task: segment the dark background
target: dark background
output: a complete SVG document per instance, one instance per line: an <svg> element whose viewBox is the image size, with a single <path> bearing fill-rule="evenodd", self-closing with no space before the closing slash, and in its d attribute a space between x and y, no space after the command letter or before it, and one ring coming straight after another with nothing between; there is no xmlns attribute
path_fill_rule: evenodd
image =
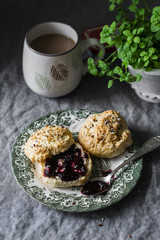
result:
<svg viewBox="0 0 160 240"><path fill-rule="evenodd" d="M4 64L4 61L8 61L13 58L17 55L21 53L23 45L23 40L27 31L34 25L38 23L49 21L57 21L66 23L70 25L77 30L80 38L82 33L86 28L105 24L107 21L111 21L113 18L112 13L108 12L107 7L108 4L102 0L98 1L84 0L50 0L42 1L38 0L26 1L14 0L16 1L8 1L10 2L1 1L1 14L2 23L0 27L1 36L0 41L0 56L5 49L6 53L4 57L3 62L1 60L1 68Z"/></svg>

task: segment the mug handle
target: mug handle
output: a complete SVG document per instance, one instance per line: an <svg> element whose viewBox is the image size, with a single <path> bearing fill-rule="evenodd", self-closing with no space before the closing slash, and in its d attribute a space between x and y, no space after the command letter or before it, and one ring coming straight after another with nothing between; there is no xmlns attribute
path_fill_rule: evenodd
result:
<svg viewBox="0 0 160 240"><path fill-rule="evenodd" d="M97 46L101 51L102 49L102 54L100 58L98 55L98 54L94 57L93 58L96 64L98 61L98 60L102 59L104 57L105 53L105 47L101 44L100 43L98 39L94 38L88 38L90 39L81 40L80 42L80 46L81 54L88 48L93 46ZM86 74L88 71L87 63L83 65L82 71L82 75Z"/></svg>

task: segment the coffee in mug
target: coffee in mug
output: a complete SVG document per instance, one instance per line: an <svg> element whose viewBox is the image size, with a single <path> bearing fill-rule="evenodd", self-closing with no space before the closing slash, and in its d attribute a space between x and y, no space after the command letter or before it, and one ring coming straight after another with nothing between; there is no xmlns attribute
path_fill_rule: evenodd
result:
<svg viewBox="0 0 160 240"><path fill-rule="evenodd" d="M31 48L32 48L37 51L42 53L49 54L58 54L66 52L73 48L75 46L75 42L70 38L63 35L57 34L48 34L40 36L39 37L33 40L30 44Z"/></svg>

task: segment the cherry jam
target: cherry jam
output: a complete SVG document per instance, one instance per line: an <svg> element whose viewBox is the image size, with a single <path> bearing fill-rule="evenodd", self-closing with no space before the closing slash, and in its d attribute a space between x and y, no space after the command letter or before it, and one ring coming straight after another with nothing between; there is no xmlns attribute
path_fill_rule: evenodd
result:
<svg viewBox="0 0 160 240"><path fill-rule="evenodd" d="M75 144L73 144L68 150L64 152L57 155L52 156L52 158L49 158L46 160L44 172L44 176L49 178L58 176L62 181L73 181L79 178L79 176L84 176L86 173L86 168L84 164L84 158L88 158L88 154L86 152L83 156L81 149L77 148Z"/></svg>

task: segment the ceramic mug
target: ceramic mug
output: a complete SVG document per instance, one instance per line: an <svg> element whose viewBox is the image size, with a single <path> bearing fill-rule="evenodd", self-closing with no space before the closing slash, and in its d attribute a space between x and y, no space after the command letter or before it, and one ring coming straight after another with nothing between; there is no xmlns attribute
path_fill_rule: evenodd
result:
<svg viewBox="0 0 160 240"><path fill-rule="evenodd" d="M103 53L101 57L103 57L105 53L104 47L100 44L98 39L92 38L80 41L79 41L77 32L70 26L66 24L57 22L48 22L46 23L42 23L35 26L26 34L24 42L22 63L23 71L24 78L28 86L35 92L40 95L48 97L58 97L63 96L73 91L77 87L80 82L82 75L88 71L87 66L83 64L82 59L82 53L88 48L92 46L97 46L101 49ZM35 50L30 46L31 42L37 38L47 34L59 34L71 38L75 43L74 47L67 51L62 53L54 54L46 54ZM98 61L98 56L96 56L94 61Z"/></svg>

